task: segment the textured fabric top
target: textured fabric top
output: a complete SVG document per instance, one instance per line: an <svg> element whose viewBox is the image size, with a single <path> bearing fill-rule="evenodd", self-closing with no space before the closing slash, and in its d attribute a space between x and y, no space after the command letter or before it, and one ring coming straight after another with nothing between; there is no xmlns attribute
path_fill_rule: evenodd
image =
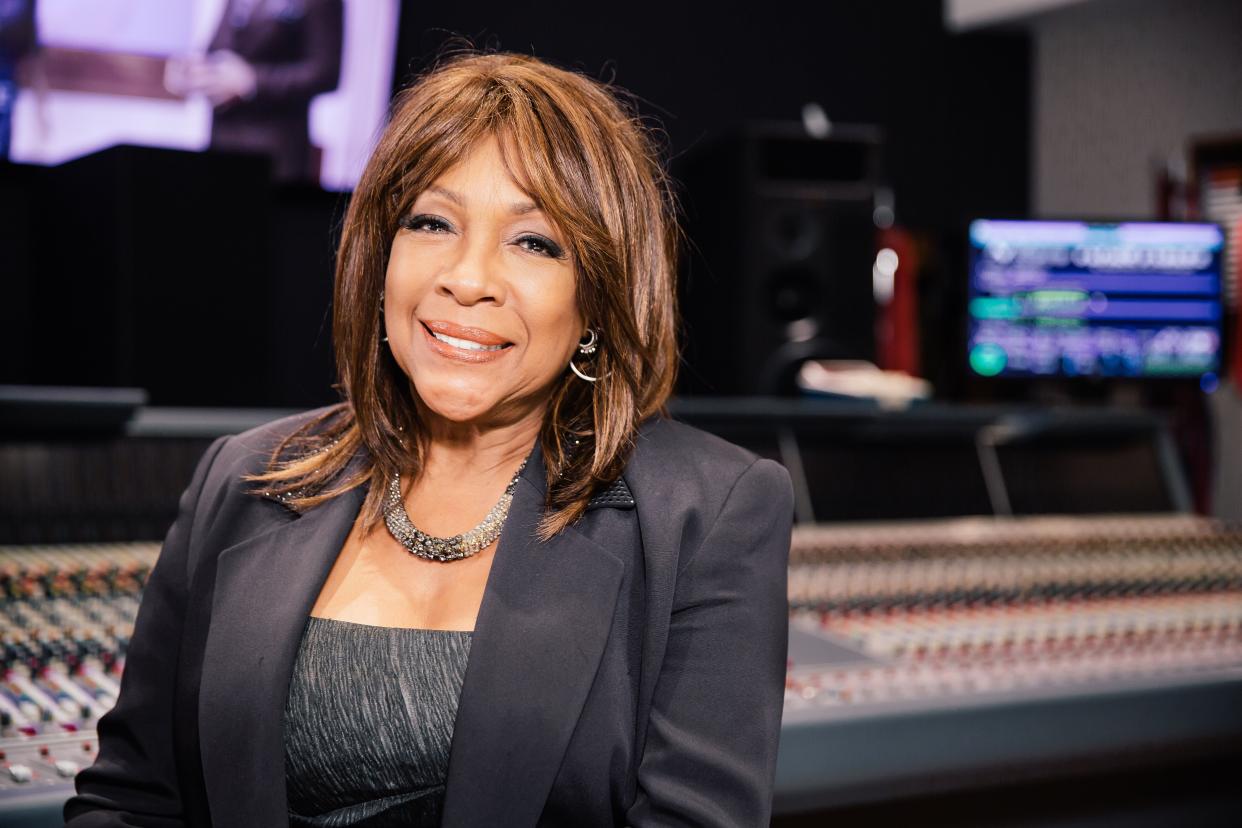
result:
<svg viewBox="0 0 1242 828"><path fill-rule="evenodd" d="M471 632L380 627L311 616L303 636L291 682L284 718L287 786L290 826L385 828L389 826L439 826L443 802L445 781L456 712L471 643Z"/></svg>

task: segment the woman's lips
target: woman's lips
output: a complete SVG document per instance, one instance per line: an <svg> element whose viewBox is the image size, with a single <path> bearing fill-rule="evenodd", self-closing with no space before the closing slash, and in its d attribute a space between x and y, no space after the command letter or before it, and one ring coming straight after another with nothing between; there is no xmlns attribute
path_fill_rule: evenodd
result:
<svg viewBox="0 0 1242 828"><path fill-rule="evenodd" d="M489 331L471 327L457 325L446 321L435 320L422 322L423 331L430 348L436 353L453 360L472 363L492 362L501 358L511 349L512 343Z"/></svg>
<svg viewBox="0 0 1242 828"><path fill-rule="evenodd" d="M466 340L484 346L499 346L513 344L500 336L487 330L458 324L441 320L423 320L422 324L434 334L439 334L462 340Z"/></svg>

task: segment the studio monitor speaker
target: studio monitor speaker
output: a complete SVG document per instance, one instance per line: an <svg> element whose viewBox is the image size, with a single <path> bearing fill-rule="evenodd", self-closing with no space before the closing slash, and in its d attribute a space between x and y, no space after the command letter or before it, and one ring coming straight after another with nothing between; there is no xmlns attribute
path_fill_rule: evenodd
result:
<svg viewBox="0 0 1242 828"><path fill-rule="evenodd" d="M874 354L874 306L871 271L874 255L874 221L882 139L878 128L839 125L825 138L812 137L798 124L756 124L687 154L674 171L685 187L683 200L689 244L682 280L682 308L686 323L684 392L720 394L776 394L790 391L797 366L807 358L872 358Z"/></svg>

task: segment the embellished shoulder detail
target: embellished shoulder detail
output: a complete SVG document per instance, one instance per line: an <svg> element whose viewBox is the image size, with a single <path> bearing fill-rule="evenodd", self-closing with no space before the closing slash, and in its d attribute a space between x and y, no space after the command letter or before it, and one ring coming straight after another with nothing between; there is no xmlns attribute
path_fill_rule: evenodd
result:
<svg viewBox="0 0 1242 828"><path fill-rule="evenodd" d="M293 492L285 493L279 493L268 490L257 492L260 496L273 502L278 503L290 511L300 515L300 510L293 506L292 501L298 498L306 496L307 492L305 489L298 489Z"/></svg>
<svg viewBox="0 0 1242 828"><path fill-rule="evenodd" d="M589 501L587 507L588 511L600 508L608 508L631 509L635 508L635 501L623 478L618 478L611 485L595 494Z"/></svg>
<svg viewBox="0 0 1242 828"><path fill-rule="evenodd" d="M293 513L298 515L302 514L301 510L293 505L293 501L316 493L318 491L308 487L302 487L289 492L281 493L266 489L252 492L273 502L278 503ZM339 439L335 439L315 453L324 453L339 444ZM298 456L294 454L285 456L280 459L287 461Z"/></svg>

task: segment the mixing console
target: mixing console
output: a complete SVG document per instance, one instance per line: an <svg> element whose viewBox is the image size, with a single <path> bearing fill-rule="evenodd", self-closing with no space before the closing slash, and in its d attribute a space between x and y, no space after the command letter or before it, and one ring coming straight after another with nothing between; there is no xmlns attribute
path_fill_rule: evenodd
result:
<svg viewBox="0 0 1242 828"><path fill-rule="evenodd" d="M115 704L127 644L132 631L142 587L159 551L158 543L0 547L0 763L0 796L5 801L15 797L40 796L63 800L78 769L92 762L97 747L93 730L98 718Z"/></svg>
<svg viewBox="0 0 1242 828"><path fill-rule="evenodd" d="M1105 518L964 519L923 522L797 526L790 562L790 656L775 806L779 812L921 791L923 786L961 784L1001 767L1006 774L1087 757L1102 761L1141 746L1169 749L1242 738L1242 529L1188 516ZM0 547L0 632L4 672L0 685L0 816L16 802L42 801L51 814L71 792L71 777L95 755L95 721L114 703L143 582L158 553L158 543Z"/></svg>
<svg viewBox="0 0 1242 828"><path fill-rule="evenodd" d="M837 804L955 784L1000 770L1013 775L1053 768L1059 762L1112 758L1221 743L1242 733L1242 529L1188 516L1130 516L1115 518L960 519L948 522L796 527L790 565L791 635L777 805Z"/></svg>
<svg viewBox="0 0 1242 828"><path fill-rule="evenodd" d="M1126 520L1036 519L1015 523L971 522L900 529L799 528L790 570L791 625L856 650L859 664L850 667L791 664L788 681L788 707L878 703L886 700L998 692L1045 685L1068 685L1123 678L1185 675L1242 666L1242 533L1186 518L1130 518Z"/></svg>

